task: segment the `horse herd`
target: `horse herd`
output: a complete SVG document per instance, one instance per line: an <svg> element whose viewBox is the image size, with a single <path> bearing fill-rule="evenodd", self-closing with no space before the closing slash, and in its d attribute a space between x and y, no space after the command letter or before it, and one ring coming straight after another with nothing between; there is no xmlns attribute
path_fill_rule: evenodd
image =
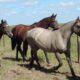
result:
<svg viewBox="0 0 80 80"><path fill-rule="evenodd" d="M70 52L71 40L70 42L72 34L74 33L79 36L80 36L80 21L79 17L75 20L68 22L65 24L61 26L60 26L56 20L56 16L58 16L53 14L52 15L46 18L42 19L42 20L31 25L25 25L21 24L17 25L11 30L9 28L9 26L8 26L6 21L1 20L0 29L0 39L4 33L5 34L8 35L11 39L12 50L14 50L16 47L16 60L18 60L18 53L19 51L22 57L23 61L27 61L26 60L27 53L26 55L28 48L28 44L29 44L31 48L31 52L30 67L32 67L34 63L35 60L39 68L41 67L38 59L37 52L40 49L42 49L45 55L47 63L49 64L49 60L46 52L52 52L54 53L56 58L59 63L58 66L57 66L52 69L56 70L59 69L62 65L63 64L61 59L59 55L59 53L64 53L65 56L72 74L74 76L76 76L72 66L72 62L70 56L71 53ZM48 30L48 26L49 27L53 28L53 30ZM21 49L21 45L23 41L23 46L22 48L24 49Z"/></svg>

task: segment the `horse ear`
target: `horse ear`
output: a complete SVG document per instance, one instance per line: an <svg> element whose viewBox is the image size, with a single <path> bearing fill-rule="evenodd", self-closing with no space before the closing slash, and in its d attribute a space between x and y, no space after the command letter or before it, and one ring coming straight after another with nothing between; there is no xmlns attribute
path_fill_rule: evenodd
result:
<svg viewBox="0 0 80 80"><path fill-rule="evenodd" d="M5 23L8 23L6 22L8 21L4 20Z"/></svg>
<svg viewBox="0 0 80 80"><path fill-rule="evenodd" d="M77 20L79 20L79 16L78 15Z"/></svg>
<svg viewBox="0 0 80 80"><path fill-rule="evenodd" d="M57 14L53 16L55 17L56 19Z"/></svg>
<svg viewBox="0 0 80 80"><path fill-rule="evenodd" d="M79 20L79 15L76 20L77 23Z"/></svg>
<svg viewBox="0 0 80 80"><path fill-rule="evenodd" d="M50 16L54 16L54 12L53 14Z"/></svg>
<svg viewBox="0 0 80 80"><path fill-rule="evenodd" d="M3 23L3 19L2 18L1 23Z"/></svg>
<svg viewBox="0 0 80 80"><path fill-rule="evenodd" d="M56 13L56 15L52 14L51 18L54 18L55 19L57 15Z"/></svg>

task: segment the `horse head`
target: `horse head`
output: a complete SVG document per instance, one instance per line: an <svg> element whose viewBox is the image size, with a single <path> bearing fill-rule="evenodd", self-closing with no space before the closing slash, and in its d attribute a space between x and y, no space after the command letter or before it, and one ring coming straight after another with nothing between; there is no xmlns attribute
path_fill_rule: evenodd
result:
<svg viewBox="0 0 80 80"><path fill-rule="evenodd" d="M80 21L79 16L76 20L74 25L72 29L74 33L75 33L80 36Z"/></svg>
<svg viewBox="0 0 80 80"><path fill-rule="evenodd" d="M0 30L3 34L9 35L7 36L11 37L13 36L13 35L6 21L2 20L1 19Z"/></svg>
<svg viewBox="0 0 80 80"><path fill-rule="evenodd" d="M57 14L54 15L53 13L49 18L49 27L53 28L55 30L59 29L59 25L56 19Z"/></svg>

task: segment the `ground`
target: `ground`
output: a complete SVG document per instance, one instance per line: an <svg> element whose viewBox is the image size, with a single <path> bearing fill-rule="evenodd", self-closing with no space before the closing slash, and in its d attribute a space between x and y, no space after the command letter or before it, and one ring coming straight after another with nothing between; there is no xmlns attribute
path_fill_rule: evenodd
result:
<svg viewBox="0 0 80 80"><path fill-rule="evenodd" d="M15 49L13 52L11 49L10 43L10 39L7 37L5 37L5 42L6 40L4 47L2 43L3 43L2 39L0 45L0 80L76 80L80 80L80 64L79 64L75 61L77 61L77 56L76 41L76 36L74 36L72 37L72 41L71 56L72 62L74 70L77 76L75 79L74 78L74 76L73 78L69 69L69 67L66 61L66 59L64 55L65 54L60 54L61 57L63 62L63 66L56 71L53 71L52 67L58 65L58 63L55 58L54 54L50 53L52 54L48 53L49 59L51 63L51 64L52 65L48 66L45 60L45 58L43 52L41 50L38 52L39 60L40 58L40 63L42 67L41 69L38 69L38 65L37 67L36 62L33 68L31 70L29 67L29 62L25 62L23 63L20 55L19 54L20 60L18 61L15 60L15 51L16 53ZM28 59L30 56L30 48L28 51Z"/></svg>

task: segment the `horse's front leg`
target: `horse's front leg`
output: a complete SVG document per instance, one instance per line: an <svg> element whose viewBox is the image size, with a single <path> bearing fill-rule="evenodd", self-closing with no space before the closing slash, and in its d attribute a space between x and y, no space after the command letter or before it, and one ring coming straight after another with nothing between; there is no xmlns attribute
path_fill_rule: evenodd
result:
<svg viewBox="0 0 80 80"><path fill-rule="evenodd" d="M74 77L76 76L72 66L72 62L70 58L70 51L66 51L65 54L68 64L70 68L71 72Z"/></svg>
<svg viewBox="0 0 80 80"><path fill-rule="evenodd" d="M59 53L55 53L56 58L59 63L59 65L55 67L54 66L54 70L60 69L58 68L61 67L63 63L62 62L61 57L60 59Z"/></svg>

